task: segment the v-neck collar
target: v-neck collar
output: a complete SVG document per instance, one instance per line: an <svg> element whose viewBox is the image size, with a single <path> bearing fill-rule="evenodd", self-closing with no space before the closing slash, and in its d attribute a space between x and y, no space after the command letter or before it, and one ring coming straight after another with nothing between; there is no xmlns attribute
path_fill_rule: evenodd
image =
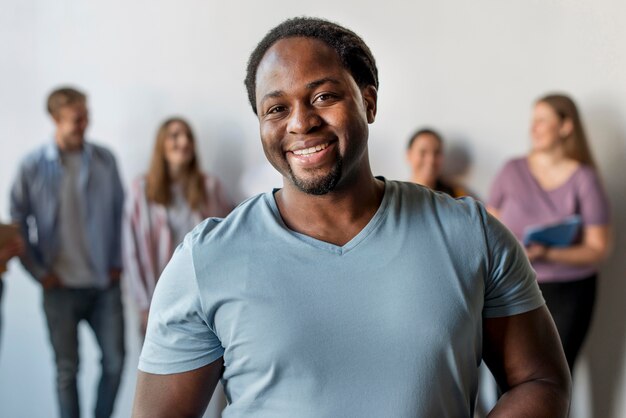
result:
<svg viewBox="0 0 626 418"><path fill-rule="evenodd" d="M547 189L542 186L538 179L532 172L528 158L529 157L523 158L523 162L525 170L533 183L543 192L549 194L558 191L563 188L571 182L579 172L582 168L582 164L579 165L566 180L557 186L553 188Z"/></svg>
<svg viewBox="0 0 626 418"><path fill-rule="evenodd" d="M374 231L375 231L384 218L388 208L392 193L391 189L392 185L384 177L378 176L376 178L383 181L385 186L382 200L376 212L363 229L344 245L340 246L291 230L284 222L277 205L274 195L279 189L275 189L271 192L266 193L264 197L274 216L276 221L280 226L283 231L293 237L315 248L340 255L345 254L356 247L362 242Z"/></svg>

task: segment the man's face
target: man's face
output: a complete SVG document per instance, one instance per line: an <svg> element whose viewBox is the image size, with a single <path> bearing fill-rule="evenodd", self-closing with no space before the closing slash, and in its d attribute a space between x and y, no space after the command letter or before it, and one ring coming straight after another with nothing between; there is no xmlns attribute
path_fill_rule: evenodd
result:
<svg viewBox="0 0 626 418"><path fill-rule="evenodd" d="M368 124L374 121L376 110L376 89L372 86L361 89L343 66L337 53L321 41L309 38L298 37L279 40L269 49L261 61L256 74L256 96L261 138L265 154L270 162L289 182L285 182L285 188L292 184L305 193L319 195L327 193L342 185L358 180L362 173L370 173L367 152Z"/></svg>
<svg viewBox="0 0 626 418"><path fill-rule="evenodd" d="M53 118L56 126L56 136L57 143L62 150L72 151L80 149L84 141L84 134L88 124L88 112L85 103L76 103L71 105L65 106L59 109Z"/></svg>

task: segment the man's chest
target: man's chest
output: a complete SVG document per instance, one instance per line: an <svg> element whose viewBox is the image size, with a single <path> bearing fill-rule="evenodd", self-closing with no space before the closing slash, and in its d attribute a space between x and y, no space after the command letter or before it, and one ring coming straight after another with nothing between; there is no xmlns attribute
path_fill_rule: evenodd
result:
<svg viewBox="0 0 626 418"><path fill-rule="evenodd" d="M382 359L391 356L421 361L438 356L448 348L467 346L480 338L484 292L482 278L475 266L467 265L464 270L450 261L450 254L415 253L410 255L386 251L352 259L348 257L323 257L316 260L302 254L274 254L272 263L262 262L263 257L244 257L230 269L227 290L215 291L206 305L215 306L210 320L225 350L224 358L227 365L243 366L247 370L259 370L278 363L314 370L325 364L341 360L335 367L343 369L370 359Z"/></svg>

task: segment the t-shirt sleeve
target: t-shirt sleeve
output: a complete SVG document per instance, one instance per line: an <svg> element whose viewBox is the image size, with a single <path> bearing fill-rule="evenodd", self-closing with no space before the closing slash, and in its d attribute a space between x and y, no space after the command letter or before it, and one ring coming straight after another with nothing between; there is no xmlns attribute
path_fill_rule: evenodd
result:
<svg viewBox="0 0 626 418"><path fill-rule="evenodd" d="M151 304L146 335L138 366L141 371L156 374L172 374L193 370L204 366L220 358L225 353L221 343L209 325L202 305L196 278L192 255L193 235L189 234L178 248L163 272L157 284Z"/></svg>
<svg viewBox="0 0 626 418"><path fill-rule="evenodd" d="M586 168L581 179L578 194L579 194L580 210L581 215L584 225L607 225L610 221L610 212L608 199L603 186L597 173L591 168Z"/></svg>
<svg viewBox="0 0 626 418"><path fill-rule="evenodd" d="M483 309L483 317L492 318L516 315L536 309L543 305L544 301L538 286L535 273L519 243L508 229L500 223L497 219L483 211L483 220L488 251L488 269L485 281L485 299Z"/></svg>

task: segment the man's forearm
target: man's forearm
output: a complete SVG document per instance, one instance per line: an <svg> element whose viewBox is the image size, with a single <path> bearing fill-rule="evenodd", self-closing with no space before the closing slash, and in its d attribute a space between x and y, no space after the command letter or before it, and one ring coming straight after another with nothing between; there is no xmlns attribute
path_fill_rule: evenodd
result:
<svg viewBox="0 0 626 418"><path fill-rule="evenodd" d="M527 417L530 418L568 418L570 399L570 382L560 382L544 380L536 380L523 383L505 392L496 405L493 410L489 413L488 418L519 418Z"/></svg>
<svg viewBox="0 0 626 418"><path fill-rule="evenodd" d="M19 211L17 208L19 205L12 201L12 206L11 211L13 223L19 226L20 234L24 244L24 249L22 253L19 257L21 263L26 271L36 280L40 282L43 277L48 274L47 270L37 257L38 250L29 240L30 230L27 220L31 213Z"/></svg>

